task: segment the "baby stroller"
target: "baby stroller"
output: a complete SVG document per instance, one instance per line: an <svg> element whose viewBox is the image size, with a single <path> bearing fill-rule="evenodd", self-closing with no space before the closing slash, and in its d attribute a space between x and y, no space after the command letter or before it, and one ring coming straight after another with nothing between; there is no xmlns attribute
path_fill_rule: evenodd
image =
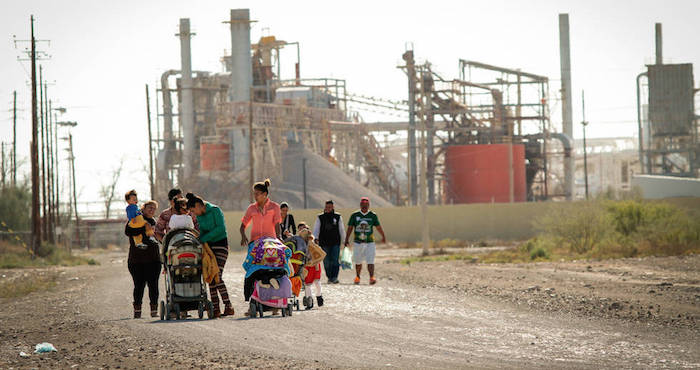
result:
<svg viewBox="0 0 700 370"><path fill-rule="evenodd" d="M202 252L203 247L199 241L195 230L187 228L179 228L170 231L164 238L164 253L163 258L166 271L166 301L160 301L160 320L170 320L173 313L176 320L180 320L184 314L191 310L197 310L200 320L206 310L208 318L213 318L213 304L208 299L202 275Z"/></svg>
<svg viewBox="0 0 700 370"><path fill-rule="evenodd" d="M292 273L290 279L292 286L292 295L290 299L292 307L299 311L300 309L300 302L299 297L305 285L304 278L302 275L307 259L307 245L303 238L295 235L284 240L284 245L291 249L292 255L290 262L292 266Z"/></svg>
<svg viewBox="0 0 700 370"><path fill-rule="evenodd" d="M265 311L276 309L281 309L283 317L291 316L293 311L292 304L288 299L292 296L292 286L289 276L292 270L290 264L291 250L275 238L261 238L251 243L243 266L249 276L255 276L254 287L250 300L250 317L255 318L256 316L263 317ZM278 282L277 288L271 282L272 278Z"/></svg>

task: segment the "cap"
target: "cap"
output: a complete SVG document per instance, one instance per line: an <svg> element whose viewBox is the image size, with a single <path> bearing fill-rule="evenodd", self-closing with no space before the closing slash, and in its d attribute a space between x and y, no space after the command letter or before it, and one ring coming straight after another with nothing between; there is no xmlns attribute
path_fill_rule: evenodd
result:
<svg viewBox="0 0 700 370"><path fill-rule="evenodd" d="M370 201L368 197L363 197L359 200L362 202L362 201L366 201L368 202Z"/></svg>

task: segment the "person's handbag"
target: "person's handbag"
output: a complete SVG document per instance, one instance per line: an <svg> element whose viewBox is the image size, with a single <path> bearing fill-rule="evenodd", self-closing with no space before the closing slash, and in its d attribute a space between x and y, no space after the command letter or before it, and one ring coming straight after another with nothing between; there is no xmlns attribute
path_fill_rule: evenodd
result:
<svg viewBox="0 0 700 370"><path fill-rule="evenodd" d="M344 247L340 256L340 267L344 270L352 269L352 252L348 247Z"/></svg>

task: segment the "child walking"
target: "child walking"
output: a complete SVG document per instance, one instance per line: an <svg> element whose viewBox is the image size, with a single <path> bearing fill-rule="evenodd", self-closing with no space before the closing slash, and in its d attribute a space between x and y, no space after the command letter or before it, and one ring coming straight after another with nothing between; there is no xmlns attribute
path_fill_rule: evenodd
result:
<svg viewBox="0 0 700 370"><path fill-rule="evenodd" d="M129 227L136 229L143 227L145 227L145 235L149 238L151 238L153 243L157 243L154 237L154 231L152 227L144 218L138 206L138 201L137 192L132 189L125 194L125 199L128 205L126 208L126 212L128 220ZM143 240L143 234L133 236L134 242L139 249L146 249L147 247Z"/></svg>
<svg viewBox="0 0 700 370"><path fill-rule="evenodd" d="M321 307L325 304L322 295L320 280L321 278L321 266L320 261L314 261L310 251L315 248L320 249L315 243L309 227L303 222L297 226L299 236L301 236L307 243L309 261L305 267L306 275L304 279L305 287L305 296L303 299L303 303L307 310L313 308L313 296L311 286L313 285L318 306Z"/></svg>

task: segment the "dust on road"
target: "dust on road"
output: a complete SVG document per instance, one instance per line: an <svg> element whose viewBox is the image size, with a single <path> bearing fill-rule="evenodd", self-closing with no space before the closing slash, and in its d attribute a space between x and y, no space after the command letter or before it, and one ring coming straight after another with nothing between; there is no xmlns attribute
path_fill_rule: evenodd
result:
<svg viewBox="0 0 700 370"><path fill-rule="evenodd" d="M496 272L493 267L470 264L428 263L410 267L396 263L378 264L379 285L368 287L366 275L361 286L351 285L352 272L342 272L340 285L324 285L325 307L296 313L290 318L275 317L248 319L241 317L246 308L242 298L242 254L232 252L224 274L237 314L232 318L162 322L150 318L131 320L131 283L122 253L103 256L101 266L63 269L62 285L47 296L53 306L45 307L39 294L3 303L11 311L0 320L2 341L0 367L70 366L74 364L117 367L188 367L203 364L208 367L366 367L433 368L479 367L542 368L660 367L683 368L700 367L700 337L696 326L672 326L654 322L642 322L606 316L593 317L570 310L548 310L536 305L516 304L508 297L460 288L471 281L477 285L491 285L497 288L506 282L528 285L541 278L534 270L556 277L549 266L501 265L508 273ZM60 352L45 356L45 360L19 358L19 351L43 340L53 341ZM51 326L23 321L23 315L42 318ZM565 294L558 286L556 294ZM74 276L81 277L76 281L68 280Z"/></svg>

